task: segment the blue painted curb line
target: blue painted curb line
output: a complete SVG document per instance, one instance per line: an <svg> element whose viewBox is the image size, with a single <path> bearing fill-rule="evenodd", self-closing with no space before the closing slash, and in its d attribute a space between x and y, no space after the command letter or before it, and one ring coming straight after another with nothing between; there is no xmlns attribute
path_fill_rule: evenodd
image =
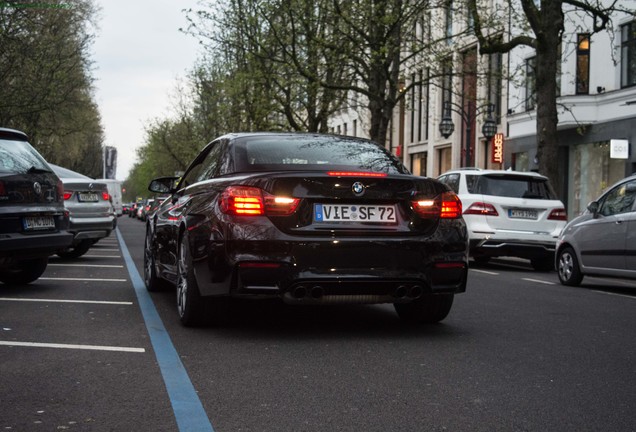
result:
<svg viewBox="0 0 636 432"><path fill-rule="evenodd" d="M215 432L202 404L156 309L140 275L136 268L121 234L117 227L116 233L139 304L164 381L172 405L178 428L180 432Z"/></svg>

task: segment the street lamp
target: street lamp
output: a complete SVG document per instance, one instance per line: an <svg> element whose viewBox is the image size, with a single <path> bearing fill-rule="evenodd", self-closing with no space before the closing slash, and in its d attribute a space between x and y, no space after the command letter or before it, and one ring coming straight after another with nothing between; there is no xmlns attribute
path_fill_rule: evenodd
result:
<svg viewBox="0 0 636 432"><path fill-rule="evenodd" d="M471 163L471 154L470 150L472 131L472 124L478 114L485 109L487 110L487 117L482 127L482 135L489 141L494 137L497 132L497 125L492 116L494 109L494 104L490 103L474 108L471 102L467 103L466 110L463 106L446 101L444 104L444 111L442 119L439 125L439 131L444 138L448 138L454 131L454 124L452 120L450 112L452 111L460 114L466 125L465 156L465 166L468 167Z"/></svg>

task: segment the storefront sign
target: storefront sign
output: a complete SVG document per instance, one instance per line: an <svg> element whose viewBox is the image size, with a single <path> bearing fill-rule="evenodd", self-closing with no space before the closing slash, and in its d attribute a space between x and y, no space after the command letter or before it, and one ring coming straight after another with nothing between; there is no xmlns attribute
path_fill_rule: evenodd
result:
<svg viewBox="0 0 636 432"><path fill-rule="evenodd" d="M629 141L625 140L612 139L610 142L610 159L629 159Z"/></svg>
<svg viewBox="0 0 636 432"><path fill-rule="evenodd" d="M504 133L496 133L492 140L492 163L496 163L500 164L503 163L504 143Z"/></svg>

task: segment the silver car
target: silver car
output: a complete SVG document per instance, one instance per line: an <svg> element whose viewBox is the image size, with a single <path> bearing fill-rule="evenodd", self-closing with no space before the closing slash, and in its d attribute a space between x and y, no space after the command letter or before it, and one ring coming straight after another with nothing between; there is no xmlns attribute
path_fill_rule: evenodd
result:
<svg viewBox="0 0 636 432"><path fill-rule="evenodd" d="M585 275L593 275L632 278L636 279L636 174L617 182L595 201L590 203L585 212L568 223L557 241L556 265L560 282L565 285L578 286Z"/></svg>
<svg viewBox="0 0 636 432"><path fill-rule="evenodd" d="M101 238L108 237L117 224L114 209L111 203L107 185L82 174L53 164L49 164L61 180L64 188L64 204L70 215L69 231L74 235L72 243L70 247L57 253L61 258L76 258L83 255Z"/></svg>

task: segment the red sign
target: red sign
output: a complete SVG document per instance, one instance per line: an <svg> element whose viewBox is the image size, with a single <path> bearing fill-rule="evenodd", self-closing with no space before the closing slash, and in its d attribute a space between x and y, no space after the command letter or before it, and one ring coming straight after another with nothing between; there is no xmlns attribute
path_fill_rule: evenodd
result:
<svg viewBox="0 0 636 432"><path fill-rule="evenodd" d="M492 163L499 163L499 164L503 163L504 143L504 133L497 133L492 140Z"/></svg>

